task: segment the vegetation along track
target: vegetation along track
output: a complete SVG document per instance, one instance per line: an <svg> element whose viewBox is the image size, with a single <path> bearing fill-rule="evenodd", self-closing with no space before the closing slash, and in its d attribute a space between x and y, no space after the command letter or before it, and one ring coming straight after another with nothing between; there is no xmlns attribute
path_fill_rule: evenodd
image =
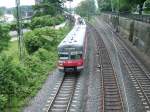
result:
<svg viewBox="0 0 150 112"><path fill-rule="evenodd" d="M150 112L150 75L149 71L146 70L142 65L135 57L125 45L119 38L116 38L115 40L115 44L116 46L119 50L119 55L123 61L124 64L129 74L130 78L132 81L135 87L139 97L140 97L143 104L147 112Z"/></svg>
<svg viewBox="0 0 150 112"><path fill-rule="evenodd" d="M99 72L100 72L101 78L101 108L101 112L124 112L124 107L122 97L119 86L117 79L116 73L114 71L113 66L110 59L109 54L105 46L103 41L100 37L100 36L97 31L97 30L92 27L92 29L97 35L95 39L97 44L97 55L99 63L97 67Z"/></svg>
<svg viewBox="0 0 150 112"><path fill-rule="evenodd" d="M72 101L72 97L73 98L76 85L76 83L78 79L78 75L76 74L77 75L73 74L65 74L63 78L59 85L59 87L58 85L54 91L53 90L54 94L53 93L51 98L50 96L50 101L48 101L48 105L47 103L45 110L44 108L44 112L69 112L70 106Z"/></svg>

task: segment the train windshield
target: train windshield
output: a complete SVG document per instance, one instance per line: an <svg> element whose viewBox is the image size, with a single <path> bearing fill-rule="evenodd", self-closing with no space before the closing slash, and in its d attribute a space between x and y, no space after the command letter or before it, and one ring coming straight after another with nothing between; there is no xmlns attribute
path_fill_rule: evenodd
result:
<svg viewBox="0 0 150 112"><path fill-rule="evenodd" d="M70 56L70 59L74 60L75 59L81 59L82 58L82 54L74 54Z"/></svg>
<svg viewBox="0 0 150 112"><path fill-rule="evenodd" d="M67 54L59 54L59 58L62 60L65 60L69 59L69 55Z"/></svg>

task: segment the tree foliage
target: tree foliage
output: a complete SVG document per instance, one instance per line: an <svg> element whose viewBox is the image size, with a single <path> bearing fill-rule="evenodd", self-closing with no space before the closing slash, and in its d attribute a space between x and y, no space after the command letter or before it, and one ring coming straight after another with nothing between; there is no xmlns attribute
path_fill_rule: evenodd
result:
<svg viewBox="0 0 150 112"><path fill-rule="evenodd" d="M43 27L45 28L38 28L32 31L26 33L24 37L25 39L25 45L27 50L29 54L31 54L35 52L40 48L44 48L48 50L52 50L53 46L57 45L60 39L59 34L59 32L53 29L48 27Z"/></svg>
<svg viewBox="0 0 150 112"><path fill-rule="evenodd" d="M129 1L127 2L133 5L138 5L139 7L139 14L142 14L143 9L143 5L146 0L127 0L125 1Z"/></svg>
<svg viewBox="0 0 150 112"><path fill-rule="evenodd" d="M64 23L65 18L63 16L59 15L58 15L54 17L53 17L50 15L47 15L39 17L34 17L31 22L31 29L44 27L47 26L51 26L61 24L63 21Z"/></svg>
<svg viewBox="0 0 150 112"><path fill-rule="evenodd" d="M43 0L41 3L34 6L33 5L34 12L35 10L35 15L33 16L39 16L48 15L52 15L53 16L61 13L62 11L62 7L61 6L62 2L59 1L61 0Z"/></svg>
<svg viewBox="0 0 150 112"><path fill-rule="evenodd" d="M8 43L10 39L9 32L9 26L8 25L4 25L0 24L0 52L4 49L8 47Z"/></svg>
<svg viewBox="0 0 150 112"><path fill-rule="evenodd" d="M99 7L100 7L102 11L112 11L113 8L115 10L113 11L128 12L132 12L133 9L136 9L137 5L139 5L139 14L142 14L143 9L143 5L146 0L105 0L103 1L99 0L98 3L99 3Z"/></svg>
<svg viewBox="0 0 150 112"><path fill-rule="evenodd" d="M5 8L4 7L0 7L0 17L4 15L5 11Z"/></svg>
<svg viewBox="0 0 150 112"><path fill-rule="evenodd" d="M85 0L87 1L82 1L78 7L76 9L76 13L84 17L88 17L88 16L96 13L96 9L95 4L93 0Z"/></svg>
<svg viewBox="0 0 150 112"><path fill-rule="evenodd" d="M0 91L1 89L0 94L0 110L3 110L4 107L6 107L6 105L10 100L10 98L14 96L18 96L18 94L21 98L22 97L27 95L26 91L25 87L26 88L25 84L26 84L28 80L27 81L28 74L29 76L28 70L25 69L22 65L13 63L12 61L12 57L10 56L5 55L7 54L1 53L0 56Z"/></svg>
<svg viewBox="0 0 150 112"><path fill-rule="evenodd" d="M99 7L101 10L102 11L111 11L111 0L105 0L103 1L99 0L98 3ZM117 2L116 0L115 2Z"/></svg>

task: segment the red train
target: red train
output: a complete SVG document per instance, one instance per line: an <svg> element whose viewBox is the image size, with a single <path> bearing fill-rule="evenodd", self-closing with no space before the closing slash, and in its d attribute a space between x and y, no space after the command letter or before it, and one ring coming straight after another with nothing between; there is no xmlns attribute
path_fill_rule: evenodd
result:
<svg viewBox="0 0 150 112"><path fill-rule="evenodd" d="M59 61L58 62L58 68L60 71L67 72L81 72L84 68L84 64L86 53L87 40L86 31L86 25L84 20L77 16L76 15L76 20L75 25L71 31L64 39L59 45L58 48Z"/></svg>

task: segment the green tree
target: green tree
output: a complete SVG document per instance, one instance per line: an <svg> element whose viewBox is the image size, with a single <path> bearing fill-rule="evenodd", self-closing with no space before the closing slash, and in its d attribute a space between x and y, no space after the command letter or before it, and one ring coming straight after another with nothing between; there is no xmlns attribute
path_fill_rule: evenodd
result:
<svg viewBox="0 0 150 112"><path fill-rule="evenodd" d="M98 2L100 10L105 11L111 11L112 10L112 6L113 7L115 11L126 12L132 12L132 10L136 8L138 4L139 6L139 14L142 14L143 9L143 5L146 0L98 0Z"/></svg>
<svg viewBox="0 0 150 112"><path fill-rule="evenodd" d="M99 7L101 11L111 11L111 0L103 0L105 1L99 0L98 3Z"/></svg>
<svg viewBox="0 0 150 112"><path fill-rule="evenodd" d="M95 4L93 0L88 0L86 1L82 1L78 7L76 9L76 13L82 16L83 17L89 17L91 15L96 13L96 9Z"/></svg>
<svg viewBox="0 0 150 112"><path fill-rule="evenodd" d="M45 28L39 28L35 29L32 31L28 32L24 35L25 43L26 48L29 54L31 54L35 52L40 48L44 48L50 50L52 47L53 46L57 44L58 42L57 32L55 30L48 27L43 27Z"/></svg>
<svg viewBox="0 0 150 112"><path fill-rule="evenodd" d="M144 7L144 12L146 13L150 13L150 0L146 0Z"/></svg>
<svg viewBox="0 0 150 112"><path fill-rule="evenodd" d="M47 26L51 26L60 24L65 21L65 18L62 16L58 15L54 17L53 17L49 15L45 15L47 16L34 17L31 21L31 25L30 23L31 29L44 27Z"/></svg>
<svg viewBox="0 0 150 112"><path fill-rule="evenodd" d="M100 10L103 11L114 11L118 12L116 11L125 12L131 12L132 6L133 5L129 4L131 3L126 0L103 0L105 1L99 0L98 2Z"/></svg>
<svg viewBox="0 0 150 112"><path fill-rule="evenodd" d="M0 17L4 15L4 11L0 8Z"/></svg>
<svg viewBox="0 0 150 112"><path fill-rule="evenodd" d="M35 12L35 16L51 15L53 16L58 14L62 13L62 9L61 5L62 7L62 2L61 2L58 0L42 0L44 1L39 4L34 6L33 7L33 8Z"/></svg>
<svg viewBox="0 0 150 112"><path fill-rule="evenodd" d="M6 11L6 8L4 7L0 7L0 16L3 16Z"/></svg>
<svg viewBox="0 0 150 112"><path fill-rule="evenodd" d="M139 13L141 16L143 9L143 5L146 0L126 0L127 2L133 5L139 5Z"/></svg>
<svg viewBox="0 0 150 112"><path fill-rule="evenodd" d="M112 4L114 7L115 11L125 12L129 12L128 13L132 11L132 6L134 5L130 4L130 2L126 0L112 0Z"/></svg>

